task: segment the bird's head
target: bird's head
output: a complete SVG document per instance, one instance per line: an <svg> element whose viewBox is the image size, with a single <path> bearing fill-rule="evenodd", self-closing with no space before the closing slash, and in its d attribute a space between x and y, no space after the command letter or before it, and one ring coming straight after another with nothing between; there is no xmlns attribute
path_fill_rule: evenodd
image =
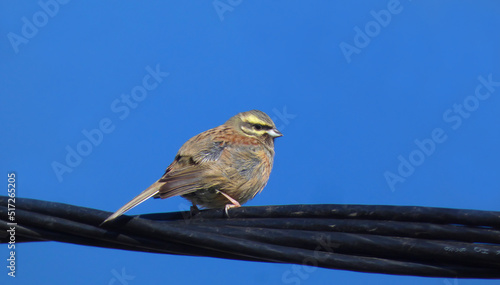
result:
<svg viewBox="0 0 500 285"><path fill-rule="evenodd" d="M236 115L229 119L226 123L232 125L242 133L247 136L259 138L265 140L263 141L273 140L274 138L284 136L276 127L274 123L270 117L262 111L256 110L250 110L252 111L243 112Z"/></svg>

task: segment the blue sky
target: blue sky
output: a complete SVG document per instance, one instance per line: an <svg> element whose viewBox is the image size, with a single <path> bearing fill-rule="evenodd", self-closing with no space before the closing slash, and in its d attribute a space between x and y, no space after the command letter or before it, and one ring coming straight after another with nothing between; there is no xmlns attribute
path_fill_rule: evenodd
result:
<svg viewBox="0 0 500 285"><path fill-rule="evenodd" d="M499 211L500 79L500 4L496 1L248 1L235 0L170 2L164 1L42 1L21 2L3 1L0 5L0 90L1 172L17 172L18 196L114 211L161 176L181 145L192 136L221 124L238 112L257 108L269 114L285 136L277 140L275 165L266 189L246 205L300 204L317 203L411 205L491 210ZM130 252L56 243L19 244L17 278L9 278L5 269L0 277L1 284L145 284L162 282L170 284L219 284L236 281L240 284L294 284L282 276L293 267L288 264L272 264ZM402 284L500 284L499 281L459 280L394 276L303 267L305 274L297 275L300 284ZM145 201L130 214L184 210L189 204L179 198ZM66 157L73 151L81 151L80 159ZM1 260L9 257L5 246ZM85 134L95 134L93 143Z"/></svg>

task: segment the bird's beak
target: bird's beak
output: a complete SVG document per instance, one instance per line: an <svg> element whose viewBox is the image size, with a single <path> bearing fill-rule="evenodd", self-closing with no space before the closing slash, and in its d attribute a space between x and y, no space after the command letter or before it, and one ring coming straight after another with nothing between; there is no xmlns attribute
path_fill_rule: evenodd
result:
<svg viewBox="0 0 500 285"><path fill-rule="evenodd" d="M274 138L283 136L283 134L275 128L273 129L271 129L266 132L270 135L270 136Z"/></svg>

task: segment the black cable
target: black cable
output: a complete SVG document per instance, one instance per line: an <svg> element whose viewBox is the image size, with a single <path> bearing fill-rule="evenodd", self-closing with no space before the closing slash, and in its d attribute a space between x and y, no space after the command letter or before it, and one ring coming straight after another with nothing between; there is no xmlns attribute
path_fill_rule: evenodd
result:
<svg viewBox="0 0 500 285"><path fill-rule="evenodd" d="M101 227L97 226L111 213L92 209L52 202L21 198L16 198L16 242L43 241L50 240L85 245L128 250L255 261L304 264L327 268L404 275L468 278L500 278L500 212L422 207L355 205L291 205L235 208L230 210L230 218L225 217L223 210L210 210L202 211L193 217L187 212L142 215L133 217L123 216ZM0 242L8 243L7 197L0 196L0 229Z"/></svg>

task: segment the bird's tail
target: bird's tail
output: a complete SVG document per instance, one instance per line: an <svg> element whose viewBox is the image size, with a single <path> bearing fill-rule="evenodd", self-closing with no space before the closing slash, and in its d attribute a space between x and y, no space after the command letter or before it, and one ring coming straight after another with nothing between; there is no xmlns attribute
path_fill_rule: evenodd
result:
<svg viewBox="0 0 500 285"><path fill-rule="evenodd" d="M134 198L119 209L114 213L108 217L105 221L100 224L101 225L116 218L120 216L129 210L155 195L159 192L159 188L166 183L162 182L155 182L149 187Z"/></svg>

